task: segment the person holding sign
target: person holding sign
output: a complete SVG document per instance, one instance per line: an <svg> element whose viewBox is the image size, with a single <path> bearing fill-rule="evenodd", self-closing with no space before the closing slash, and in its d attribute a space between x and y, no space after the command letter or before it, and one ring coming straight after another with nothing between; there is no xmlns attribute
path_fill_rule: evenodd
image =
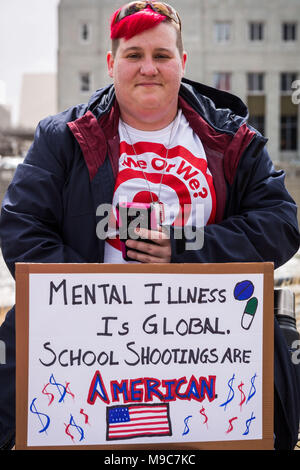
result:
<svg viewBox="0 0 300 470"><path fill-rule="evenodd" d="M92 96L88 104L75 106L55 116L46 118L38 125L33 143L23 163L17 170L3 202L0 227L3 256L13 276L15 262L62 263L121 263L125 262L164 263L273 262L277 268L292 257L299 247L299 234L295 204L284 186L284 171L275 171L266 149L267 140L247 124L248 112L242 101L236 96L184 78L187 55L183 48L180 17L173 7L163 2L142 2L130 2L118 9L111 17L112 50L107 55L108 72L114 83L99 90ZM288 402L288 398L297 394L293 369L283 345L283 337L277 334L282 363L279 367L275 386L278 399L275 412L276 448L291 448L295 443L295 422L299 413L298 404ZM0 417L0 446L11 440L14 433L14 310L11 309L2 327L0 337L8 344L7 365L1 366ZM293 422L284 419L293 415Z"/></svg>

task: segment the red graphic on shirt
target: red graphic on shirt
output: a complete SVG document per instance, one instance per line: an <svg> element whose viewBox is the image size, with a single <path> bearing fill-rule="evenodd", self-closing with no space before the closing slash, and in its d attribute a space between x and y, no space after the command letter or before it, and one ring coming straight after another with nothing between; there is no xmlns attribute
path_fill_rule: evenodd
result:
<svg viewBox="0 0 300 470"><path fill-rule="evenodd" d="M199 177L200 173L205 177L210 193L212 200L212 209L210 217L207 224L213 223L215 218L216 202L212 176L207 173L208 167L205 159L194 156L189 150L182 146L178 145L172 148L168 151L164 145L158 143L138 142L134 144L135 153L134 154L132 146L124 141L120 142L120 155L126 155L122 164L123 168L131 168L137 171L140 169L145 172L150 170L154 170L164 172L163 182L165 183L165 175L171 173L175 175L178 181L181 177L187 184L187 188L193 192L193 197L205 199L208 195L208 189L200 186ZM148 155L153 154L153 158L149 161L143 160L140 156L147 153ZM176 162L171 161L176 159ZM180 163L177 162L180 158ZM148 174L146 176L148 180Z"/></svg>
<svg viewBox="0 0 300 470"><path fill-rule="evenodd" d="M184 163L186 162L196 168L206 176L207 168L207 162L205 159L196 157L187 149L185 147L178 145L172 148L170 148L168 152L167 149L164 145L157 143L142 142L138 142L134 144L135 153L134 153L131 145L124 141L120 142L120 155L125 154L129 157L135 157L135 154L138 156L147 153L151 153L164 159L166 158L166 154L168 153L167 161L176 158L180 157ZM168 165L166 161L163 163L161 159L154 157L152 164L158 166L153 169L162 170L164 165L166 168ZM196 171L193 175L200 172ZM142 162L142 161L139 157L139 161Z"/></svg>
<svg viewBox="0 0 300 470"><path fill-rule="evenodd" d="M164 175L163 181L164 185L168 186L175 190L180 204L179 211L177 216L173 223L174 226L184 226L189 218L191 209L191 201L190 194L185 184L172 175ZM124 183L129 180L137 179L145 179L142 171L128 169L120 172L117 181L115 188L115 193L119 187ZM153 183L160 184L161 178L161 174L157 173L145 173L148 183ZM147 201L134 201L137 202L151 202L151 197L148 191L149 196L147 197ZM154 193L151 194L155 194L155 200L158 201L158 196Z"/></svg>
<svg viewBox="0 0 300 470"><path fill-rule="evenodd" d="M134 196L133 201L134 202L141 203L145 203L158 202L158 197L155 193L148 191L140 191Z"/></svg>

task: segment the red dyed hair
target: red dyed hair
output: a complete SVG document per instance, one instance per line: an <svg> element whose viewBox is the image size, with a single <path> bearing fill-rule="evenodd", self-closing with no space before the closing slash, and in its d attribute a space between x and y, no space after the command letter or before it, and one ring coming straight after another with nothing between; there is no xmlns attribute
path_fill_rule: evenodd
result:
<svg viewBox="0 0 300 470"><path fill-rule="evenodd" d="M166 16L160 14L154 11L149 7L146 8L126 17L119 21L120 22L115 23L115 19L122 7L116 11L113 15L111 19L111 40L123 38L127 40L131 38L136 35L141 33L148 29L152 28L158 25L163 21L166 20Z"/></svg>

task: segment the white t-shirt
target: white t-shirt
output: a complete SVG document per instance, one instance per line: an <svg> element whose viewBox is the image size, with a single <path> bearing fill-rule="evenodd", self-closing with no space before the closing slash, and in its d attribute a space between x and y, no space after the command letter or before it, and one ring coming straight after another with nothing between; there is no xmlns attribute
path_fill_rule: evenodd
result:
<svg viewBox="0 0 300 470"><path fill-rule="evenodd" d="M201 227L214 222L216 206L215 192L212 177L207 167L207 160L201 140L193 131L180 109L175 120L166 128L156 131L143 131L132 128L120 120L119 125L120 147L119 172L116 182L113 199L113 223L117 218L115 208L118 202L160 202L164 209L164 225L182 225L182 216L184 212L184 224L196 227ZM122 256L120 241L117 237L106 239L104 263L126 263Z"/></svg>

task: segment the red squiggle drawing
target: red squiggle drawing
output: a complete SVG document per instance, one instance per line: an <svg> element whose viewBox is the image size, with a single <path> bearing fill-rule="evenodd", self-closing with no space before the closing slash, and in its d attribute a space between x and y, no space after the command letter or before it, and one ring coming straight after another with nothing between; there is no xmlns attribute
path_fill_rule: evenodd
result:
<svg viewBox="0 0 300 470"><path fill-rule="evenodd" d="M71 425L70 423L67 425L64 423L66 430L65 428L65 432L72 440L73 443L74 441L74 436L69 432L69 428Z"/></svg>
<svg viewBox="0 0 300 470"><path fill-rule="evenodd" d="M241 400L239 406L240 404L240 409L242 412L242 406L246 400L246 397L242 389L242 388L244 385L244 384L242 381L239 386L238 387L238 388L241 393Z"/></svg>
<svg viewBox="0 0 300 470"><path fill-rule="evenodd" d="M230 419L229 422L229 426L227 431L225 432L228 433L232 432L233 428L232 422L238 418L236 417L234 417Z"/></svg>
<svg viewBox="0 0 300 470"><path fill-rule="evenodd" d="M89 417L86 413L85 414L83 409L80 409L80 414L82 414L85 418L85 424L89 424L89 420L88 422Z"/></svg>
<svg viewBox="0 0 300 470"><path fill-rule="evenodd" d="M205 418L203 424L207 424L206 425L208 428L207 421L208 423L208 418L206 414L205 413L205 409L203 406L201 410L200 409L200 414Z"/></svg>
<svg viewBox="0 0 300 470"><path fill-rule="evenodd" d="M70 382L66 382L65 391L66 389L66 394L70 394L71 395L73 399L75 399L75 395L71 392L70 387L69 389Z"/></svg>
<svg viewBox="0 0 300 470"><path fill-rule="evenodd" d="M54 399L54 395L51 393L46 391L46 388L51 384L49 383L45 385L42 391L43 394L49 396L50 394L49 401L48 406L50 406Z"/></svg>

